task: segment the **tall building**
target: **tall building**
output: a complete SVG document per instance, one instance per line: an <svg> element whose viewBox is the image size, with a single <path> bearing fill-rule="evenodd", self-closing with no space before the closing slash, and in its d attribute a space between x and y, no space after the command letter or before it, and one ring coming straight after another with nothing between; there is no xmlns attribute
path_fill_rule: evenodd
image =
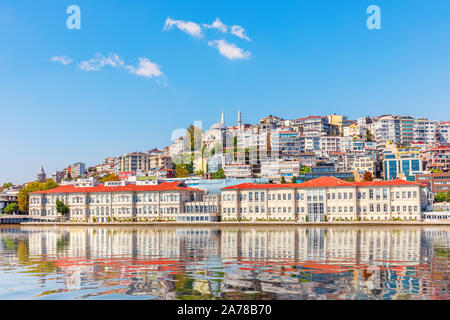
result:
<svg viewBox="0 0 450 320"><path fill-rule="evenodd" d="M72 178L78 177L82 175L86 172L85 165L85 163L80 162L76 162L78 163L74 163L71 167L71 170Z"/></svg>
<svg viewBox="0 0 450 320"><path fill-rule="evenodd" d="M149 154L140 152L134 152L126 154L117 157L118 164L117 169L116 167L117 172L146 172L150 170L149 163Z"/></svg>
<svg viewBox="0 0 450 320"><path fill-rule="evenodd" d="M270 141L271 147L271 155L273 159L279 157L285 160L297 160L300 153L304 152L304 146L302 146L300 135L298 132L286 130L279 130L272 132ZM320 143L320 137L319 139L319 145Z"/></svg>
<svg viewBox="0 0 450 320"><path fill-rule="evenodd" d="M333 114L334 115L328 115L327 117L329 124L337 127L339 135L340 134L343 132L343 127L347 124L348 118L349 117L345 116Z"/></svg>
<svg viewBox="0 0 450 320"><path fill-rule="evenodd" d="M448 122L440 122L439 125L439 132L438 134L439 138L439 142L442 144L450 144L450 122L446 121Z"/></svg>
<svg viewBox="0 0 450 320"><path fill-rule="evenodd" d="M37 175L37 181L41 182L45 182L46 180L46 175L42 165L41 166L39 173Z"/></svg>
<svg viewBox="0 0 450 320"><path fill-rule="evenodd" d="M401 144L401 137L400 120L398 116L394 115L385 115L378 118L374 124L373 127L374 132L373 133L375 139L377 143L377 149L383 149L387 141L392 143Z"/></svg>
<svg viewBox="0 0 450 320"><path fill-rule="evenodd" d="M422 142L427 145L431 145L436 144L438 136L438 132L439 128L437 121L429 120L426 118L422 118L420 119L416 119L414 126L414 142Z"/></svg>
<svg viewBox="0 0 450 320"><path fill-rule="evenodd" d="M400 143L405 146L410 144L414 139L414 128L415 122L413 117L411 116L400 116Z"/></svg>
<svg viewBox="0 0 450 320"><path fill-rule="evenodd" d="M420 155L420 148L416 147L402 147L398 148L395 144L391 144L387 142L386 147L383 153L384 158L383 162L383 166L384 180L393 180L404 176L407 180L411 181L415 181L414 172L418 173L418 172L422 171L422 161Z"/></svg>

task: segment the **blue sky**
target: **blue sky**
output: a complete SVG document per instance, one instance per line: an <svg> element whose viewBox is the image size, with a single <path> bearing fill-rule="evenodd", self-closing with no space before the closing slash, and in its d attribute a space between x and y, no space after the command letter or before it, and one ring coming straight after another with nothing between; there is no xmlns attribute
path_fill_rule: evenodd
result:
<svg viewBox="0 0 450 320"><path fill-rule="evenodd" d="M345 114L351 118L389 113L407 114L439 120L450 120L450 13L448 0L418 1L411 0L379 1L349 0L343 1L301 0L277 2L271 1L120 1L116 0L104 1L42 1L0 0L0 102L2 137L0 164L0 183L7 181L18 183L34 180L41 163L48 174L80 160L94 166L106 157L133 151L143 151L168 145L173 130L186 127L195 120L202 120L205 128L218 120L223 109L227 124L235 124L238 106L242 112L244 122L252 123L270 114L286 118L296 118L312 114ZM381 9L381 30L369 30L366 26L366 7L376 3ZM73 3L81 7L81 30L70 30L66 26L66 8ZM197 23L201 30L201 37L191 28L188 34L180 21ZM227 33L203 25L211 25L218 18L227 28ZM231 33L231 26L241 26L249 40ZM64 56L73 61L66 65L51 58ZM163 30L169 16L171 23ZM107 64L102 67L98 66L99 60Z"/></svg>

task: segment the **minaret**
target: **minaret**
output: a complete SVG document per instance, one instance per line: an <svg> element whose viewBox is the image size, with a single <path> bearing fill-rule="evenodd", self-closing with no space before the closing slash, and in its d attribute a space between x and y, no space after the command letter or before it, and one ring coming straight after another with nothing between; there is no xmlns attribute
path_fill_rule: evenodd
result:
<svg viewBox="0 0 450 320"><path fill-rule="evenodd" d="M225 124L224 117L224 111L222 111L221 118L221 123L222 125Z"/></svg>
<svg viewBox="0 0 450 320"><path fill-rule="evenodd" d="M241 125L241 116L240 107L238 110L238 130L242 130Z"/></svg>

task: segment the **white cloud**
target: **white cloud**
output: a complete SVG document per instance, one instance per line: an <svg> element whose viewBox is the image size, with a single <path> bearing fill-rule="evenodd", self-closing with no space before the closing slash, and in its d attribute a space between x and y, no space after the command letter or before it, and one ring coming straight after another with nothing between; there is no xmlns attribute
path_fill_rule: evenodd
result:
<svg viewBox="0 0 450 320"><path fill-rule="evenodd" d="M163 31L167 31L171 29L174 26L178 28L180 30L195 37L202 37L203 35L201 26L196 23L189 21L178 20L174 20L169 17L168 17L163 28Z"/></svg>
<svg viewBox="0 0 450 320"><path fill-rule="evenodd" d="M220 20L221 19L217 18L216 19L211 25L205 24L203 24L204 27L209 29L212 28L216 29L222 32L222 33L226 33L228 32L228 28L227 25L223 24Z"/></svg>
<svg viewBox="0 0 450 320"><path fill-rule="evenodd" d="M242 27L237 25L233 25L231 28L231 34L232 34L242 39L244 39L250 41L251 41L249 37L246 34L246 30Z"/></svg>
<svg viewBox="0 0 450 320"><path fill-rule="evenodd" d="M139 63L137 68L136 68L132 66L126 66L130 73L145 77L152 78L153 76L158 77L162 75L161 66L160 66L146 58L139 58Z"/></svg>
<svg viewBox="0 0 450 320"><path fill-rule="evenodd" d="M58 62L62 63L63 65L67 65L73 62L74 60L67 56L53 56L51 59L51 61Z"/></svg>
<svg viewBox="0 0 450 320"><path fill-rule="evenodd" d="M88 60L83 61L78 64L79 68L86 71L97 71L104 67L104 66L119 67L124 66L124 62L118 55L114 53L110 53L108 56L104 56L99 53L98 53L93 56L95 57Z"/></svg>
<svg viewBox="0 0 450 320"><path fill-rule="evenodd" d="M246 59L250 57L250 52L242 50L242 49L238 47L234 44L230 44L223 39L221 40L216 40L207 42L209 46L217 48L220 54L231 60L240 59Z"/></svg>

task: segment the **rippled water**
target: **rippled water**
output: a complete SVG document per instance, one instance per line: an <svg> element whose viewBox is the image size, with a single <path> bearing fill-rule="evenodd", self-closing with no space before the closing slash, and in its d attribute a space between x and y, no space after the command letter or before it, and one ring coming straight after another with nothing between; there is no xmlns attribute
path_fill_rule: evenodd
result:
<svg viewBox="0 0 450 320"><path fill-rule="evenodd" d="M294 227L175 227L107 227L103 228L79 227L0 227L0 299L450 299L450 283L449 268L450 254L450 227L422 227L328 227L324 228Z"/></svg>

